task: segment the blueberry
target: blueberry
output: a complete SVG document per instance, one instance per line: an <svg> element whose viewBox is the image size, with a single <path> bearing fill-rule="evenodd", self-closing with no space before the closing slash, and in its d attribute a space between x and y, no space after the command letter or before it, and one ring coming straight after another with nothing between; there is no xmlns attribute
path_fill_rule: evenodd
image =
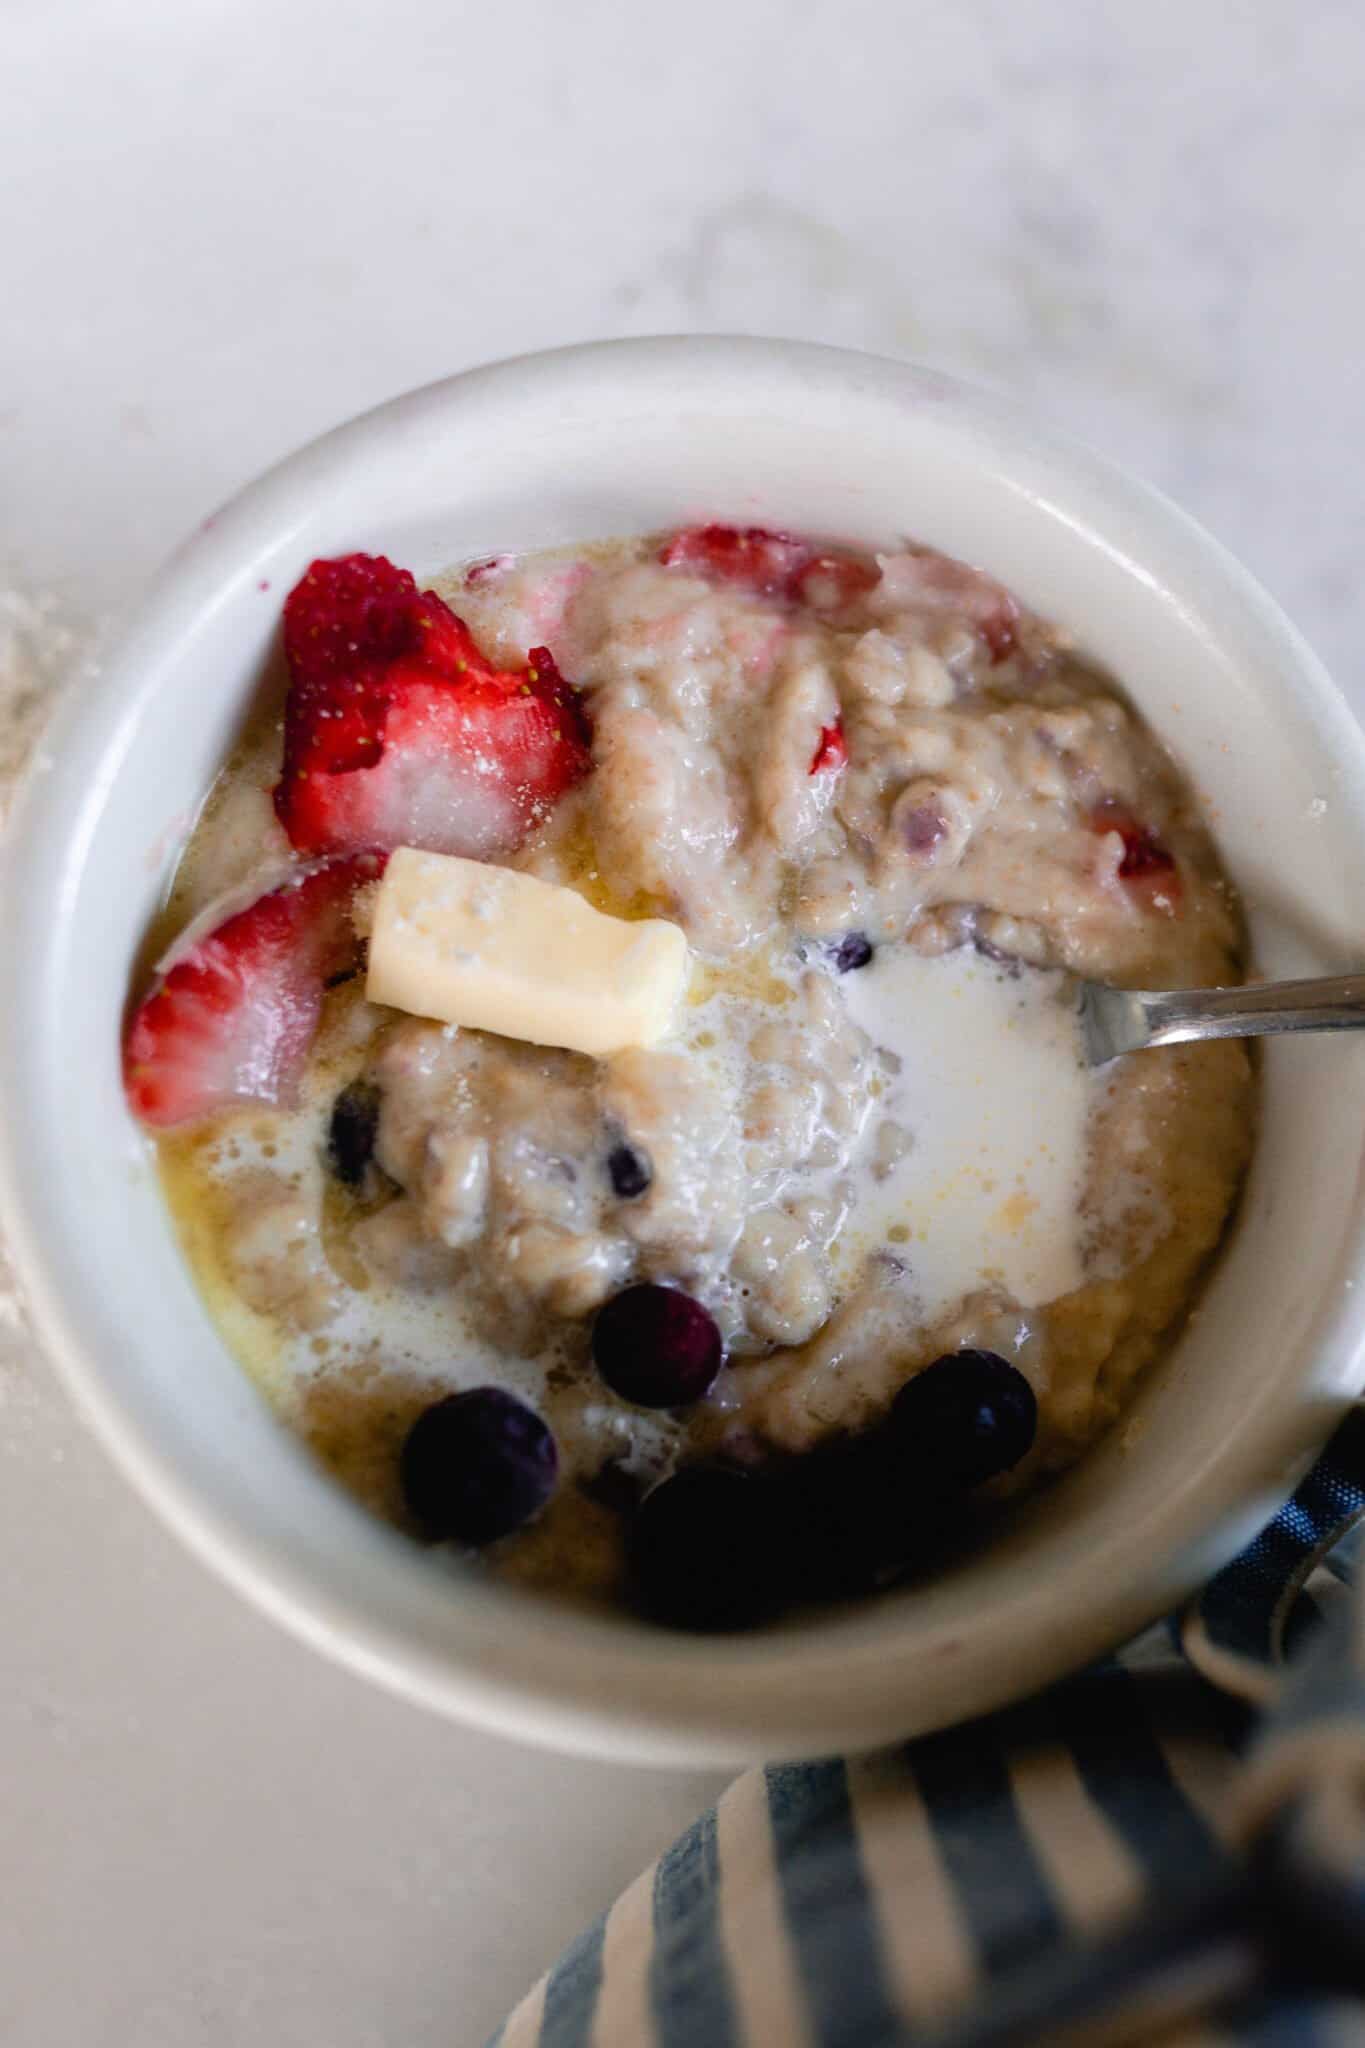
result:
<svg viewBox="0 0 1365 2048"><path fill-rule="evenodd" d="M373 1155L379 1119L380 1091L373 1083L358 1079L343 1089L334 1101L328 1130L327 1151L332 1171L346 1185L356 1187L362 1182Z"/></svg>
<svg viewBox="0 0 1365 2048"><path fill-rule="evenodd" d="M902 1469L933 1476L939 1484L950 1482L964 1489L978 1485L1016 1466L1033 1444L1037 1425L1037 1401L1029 1382L1017 1368L995 1353L965 1348L936 1360L904 1385L893 1405L889 1426Z"/></svg>
<svg viewBox="0 0 1365 2048"><path fill-rule="evenodd" d="M676 1627L705 1631L728 1631L756 1624L779 1605L779 1582L774 1551L776 1535L769 1492L762 1481L717 1465L686 1466L645 1496L628 1533L628 1562L637 1601L650 1617Z"/></svg>
<svg viewBox="0 0 1365 2048"><path fill-rule="evenodd" d="M596 1317L591 1340L594 1359L601 1377L614 1392L638 1406L649 1408L679 1407L699 1401L713 1385L723 1361L723 1345L717 1324L701 1304L680 1290L657 1284L639 1284L608 1300Z"/></svg>
<svg viewBox="0 0 1365 2048"><path fill-rule="evenodd" d="M906 1473L888 1429L882 1426L858 1434L837 1438L786 1463L772 1475L786 1580L794 1597L819 1600L847 1598L888 1586L910 1569L935 1564L958 1532L958 1498L920 1475Z"/></svg>
<svg viewBox="0 0 1365 2048"><path fill-rule="evenodd" d="M794 1595L815 1600L847 1597L871 1589L885 1568L894 1564L898 1543L889 1540L888 1490L880 1437L846 1437L790 1460L773 1475L774 1511L780 1531L785 1576Z"/></svg>
<svg viewBox="0 0 1365 2048"><path fill-rule="evenodd" d="M519 1528L544 1506L554 1490L558 1463L554 1437L538 1415L515 1397L495 1387L482 1387L442 1398L421 1413L408 1432L400 1457L400 1478L407 1506L428 1535L482 1546Z"/></svg>
<svg viewBox="0 0 1365 2048"><path fill-rule="evenodd" d="M619 1200L632 1200L644 1194L651 1184L653 1176L650 1164L645 1154L628 1143L622 1142L614 1147L607 1157L607 1168L613 1190Z"/></svg>
<svg viewBox="0 0 1365 2048"><path fill-rule="evenodd" d="M856 931L844 935L832 951L831 958L835 968L840 974L866 967L873 958L874 949L864 932Z"/></svg>

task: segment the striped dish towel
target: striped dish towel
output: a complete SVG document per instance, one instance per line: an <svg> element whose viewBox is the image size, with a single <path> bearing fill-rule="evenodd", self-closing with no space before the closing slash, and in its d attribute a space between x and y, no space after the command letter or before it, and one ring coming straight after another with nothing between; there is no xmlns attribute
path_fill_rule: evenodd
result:
<svg viewBox="0 0 1365 2048"><path fill-rule="evenodd" d="M1307 1481L1256 1541L1178 1622L1153 1629L1122 1652L1014 1708L870 1757L749 1771L587 1930L509 2017L489 2048L888 2048L900 2043L966 2048L1081 2042L1365 2044L1365 1643L1357 1643L1351 1530L1365 1517L1365 1410L1345 1422ZM1331 1958L1296 1954L1266 1969L1259 1880L1253 1900L1242 1848L1249 1830L1292 1808L1297 1825L1291 1893L1305 1900L1336 1859L1318 1918L1349 1917ZM1275 1695L1288 1664L1292 1676L1257 1739L1255 1708ZM1327 1771L1332 1789L1313 1801L1299 1795Z"/></svg>

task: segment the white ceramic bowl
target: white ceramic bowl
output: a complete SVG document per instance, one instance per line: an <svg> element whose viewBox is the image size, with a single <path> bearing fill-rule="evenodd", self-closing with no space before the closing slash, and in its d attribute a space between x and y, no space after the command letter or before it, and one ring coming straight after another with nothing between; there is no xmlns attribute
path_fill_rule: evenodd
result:
<svg viewBox="0 0 1365 2048"><path fill-rule="evenodd" d="M122 1102L117 1046L133 960L204 793L233 738L275 638L281 598L310 556L371 548L425 573L468 555L640 531L705 516L771 524L875 544L903 532L983 564L1115 670L1205 792L1227 860L1248 901L1261 966L1268 974L1354 964L1365 885L1365 748L1353 720L1311 653L1245 572L1169 503L993 398L918 369L843 352L753 340L688 339L589 346L481 369L398 400L305 447L207 522L166 570L97 683L68 705L18 816L0 913L5 1001L0 1017L3 1215L40 1331L82 1405L136 1484L188 1542L240 1589L315 1644L414 1699L535 1741L622 1757L696 1763L866 1747L992 1707L1102 1650L1167 1607L1243 1542L1365 1379L1361 1156L1365 1043L1278 1041L1267 1050L1263 1131L1241 1217L1195 1320L1122 1429L1065 1482L1021 1513L1007 1541L928 1586L740 1640L692 1640L619 1618L588 1618L475 1579L457 1583L334 1488L272 1416L213 1331L177 1250L145 1148Z"/></svg>

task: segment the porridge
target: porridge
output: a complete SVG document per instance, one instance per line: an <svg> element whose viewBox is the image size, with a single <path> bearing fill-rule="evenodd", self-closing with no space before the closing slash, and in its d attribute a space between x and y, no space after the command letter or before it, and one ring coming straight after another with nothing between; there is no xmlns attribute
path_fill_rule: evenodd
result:
<svg viewBox="0 0 1365 2048"><path fill-rule="evenodd" d="M380 557L315 563L284 606L288 691L266 706L216 785L182 860L164 922L169 951L129 1027L124 1066L131 1105L155 1135L172 1215L223 1334L289 1424L361 1501L449 1555L584 1601L636 1600L662 1619L706 1627L749 1623L793 1600L871 1588L928 1562L995 1502L1065 1467L1106 1429L1189 1309L1235 1200L1254 1132L1254 1071L1239 1043L1169 1047L1090 1074L1080 1062L1073 977L1164 987L1241 979L1240 915L1191 789L1115 685L986 575L915 545L873 556L719 526L471 565L423 590Z"/></svg>

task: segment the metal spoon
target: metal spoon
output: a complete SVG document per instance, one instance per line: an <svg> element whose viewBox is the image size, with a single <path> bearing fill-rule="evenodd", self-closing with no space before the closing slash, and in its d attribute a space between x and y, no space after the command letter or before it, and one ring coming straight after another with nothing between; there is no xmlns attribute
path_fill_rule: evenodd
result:
<svg viewBox="0 0 1365 2048"><path fill-rule="evenodd" d="M1365 1028L1365 973L1219 989L1131 992L1088 980L1080 983L1079 1012L1086 1063L1099 1066L1124 1053L1152 1046L1216 1038L1264 1036L1286 1032L1347 1030Z"/></svg>

